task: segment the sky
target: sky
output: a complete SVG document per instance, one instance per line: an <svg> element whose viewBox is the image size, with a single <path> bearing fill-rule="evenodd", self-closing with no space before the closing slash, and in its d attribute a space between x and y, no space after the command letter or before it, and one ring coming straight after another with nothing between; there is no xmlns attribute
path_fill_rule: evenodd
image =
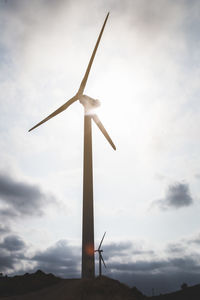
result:
<svg viewBox="0 0 200 300"><path fill-rule="evenodd" d="M107 269L103 271L105 275L117 279L150 295L153 287L155 295L179 289L183 282L192 285L199 283L200 267L200 157L200 107L198 97L200 93L200 46L199 32L200 24L200 4L198 0L123 0L90 1L68 0L0 0L0 133L0 272L10 275L32 272L39 269L67 278L80 277L81 262L82 202L83 141L83 108L77 101L61 114L29 133L29 129L71 98L77 92L102 25L108 10L110 14L86 85L85 94L101 101L98 115L118 149L113 150L94 123L93 129L95 244L96 248L106 230L103 248Z"/></svg>

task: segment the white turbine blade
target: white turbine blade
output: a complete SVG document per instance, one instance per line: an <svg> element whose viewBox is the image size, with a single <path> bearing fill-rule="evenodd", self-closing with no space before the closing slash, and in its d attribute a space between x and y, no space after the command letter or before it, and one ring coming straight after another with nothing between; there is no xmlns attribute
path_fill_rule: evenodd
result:
<svg viewBox="0 0 200 300"><path fill-rule="evenodd" d="M114 150L116 150L116 147L111 139L103 125L96 114L95 114L93 115L92 116L93 120L99 128L103 134Z"/></svg>
<svg viewBox="0 0 200 300"><path fill-rule="evenodd" d="M105 232L100 243L97 251L100 250L103 240L105 236L106 232Z"/></svg>
<svg viewBox="0 0 200 300"><path fill-rule="evenodd" d="M103 262L105 268L107 268L102 255L100 254L102 262Z"/></svg>
<svg viewBox="0 0 200 300"><path fill-rule="evenodd" d="M74 97L69 100L63 105L57 109L57 110L52 113L47 117L33 127L29 130L29 132L31 131L42 124L46 122L50 119L57 115L58 114L65 110L73 103L77 100L78 100L78 96L76 94Z"/></svg>
<svg viewBox="0 0 200 300"><path fill-rule="evenodd" d="M94 49L91 57L86 71L80 86L79 89L78 94L81 95L83 94L85 88L85 84L86 85L89 74L94 58L102 35L108 18L109 14L109 12L106 17L103 25L98 38Z"/></svg>

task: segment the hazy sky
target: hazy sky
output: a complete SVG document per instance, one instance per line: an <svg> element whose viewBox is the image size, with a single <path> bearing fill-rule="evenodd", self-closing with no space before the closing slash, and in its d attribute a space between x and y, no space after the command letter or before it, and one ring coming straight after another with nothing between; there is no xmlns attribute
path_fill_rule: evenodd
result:
<svg viewBox="0 0 200 300"><path fill-rule="evenodd" d="M56 0L0 0L0 132L0 220L0 272L11 274L30 272L39 268L63 277L80 277L81 248L83 137L83 107L77 102L61 114L29 134L29 129L73 96L78 89L103 22L108 11L110 15L85 90L86 94L100 100L102 104L97 113L117 147L116 153L94 124L93 129L95 230L95 243L97 247L105 230L104 257L108 267L104 274L121 280L150 294L152 289L157 293L178 289L183 282L190 284L199 283L200 267L200 157L200 106L199 102L200 82L200 4L198 0L132 0L78 1Z"/></svg>

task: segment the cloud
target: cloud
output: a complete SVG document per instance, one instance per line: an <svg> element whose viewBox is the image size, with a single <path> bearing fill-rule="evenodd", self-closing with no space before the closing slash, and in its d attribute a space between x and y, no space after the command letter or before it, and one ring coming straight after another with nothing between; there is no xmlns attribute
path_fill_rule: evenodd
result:
<svg viewBox="0 0 200 300"><path fill-rule="evenodd" d="M167 248L167 252L168 252L172 254L176 254L180 253L180 254L185 252L186 248L183 244L179 243L170 243Z"/></svg>
<svg viewBox="0 0 200 300"><path fill-rule="evenodd" d="M196 176L195 177L196 179L200 179L200 174L198 173L194 175Z"/></svg>
<svg viewBox="0 0 200 300"><path fill-rule="evenodd" d="M168 265L168 261L166 260L154 260L150 261L142 260L138 260L140 261L124 263L122 261L121 263L119 262L112 263L109 265L111 270L113 271L124 272L148 272L152 273L155 271L161 270L167 267Z"/></svg>
<svg viewBox="0 0 200 300"><path fill-rule="evenodd" d="M0 265L1 271L6 272L8 272L9 269L12 270L14 269L15 261L15 260L14 256L10 256L9 254L5 254L1 253L0 256Z"/></svg>
<svg viewBox="0 0 200 300"><path fill-rule="evenodd" d="M117 279L131 286L135 286L147 295L151 295L152 288L155 288L156 294L178 290L183 282L186 282L190 285L199 283L200 263L200 257L198 253L195 253L193 248L188 247L188 239L178 241L175 243L169 243L164 250L162 256L159 250L158 254L155 250L149 249L143 249L143 244L137 245L137 249L134 248L134 243L128 241L125 243L113 243L107 246L106 244L103 248L104 252L104 258L108 269L103 269L104 274ZM140 257L134 255L134 252L138 249L140 253ZM193 238L196 242L198 236Z"/></svg>
<svg viewBox="0 0 200 300"><path fill-rule="evenodd" d="M27 247L26 246L22 239L19 237L15 235L12 235L5 237L3 241L3 242L0 243L0 248L4 249L8 251L14 252L16 251L20 251Z"/></svg>
<svg viewBox="0 0 200 300"><path fill-rule="evenodd" d="M169 31L170 26L175 25L178 21L180 22L185 6L180 4L175 1L169 4L169 1L166 2L157 0L150 4L144 0L142 1L130 1L128 6L126 2L126 8L132 11L131 17L132 25L141 28L139 29L145 31L149 34L152 33L154 40L160 32L164 32L164 30ZM168 24L170 20L171 24Z"/></svg>
<svg viewBox="0 0 200 300"><path fill-rule="evenodd" d="M135 286L147 295L151 295L152 288L155 288L157 294L178 290L183 282L187 282L189 284L195 284L199 283L199 276L200 270L199 257L192 258L189 256L185 256L181 257L162 259L142 260L134 262L123 263L115 262L107 263L107 271L106 275L110 276L119 280L131 286Z"/></svg>
<svg viewBox="0 0 200 300"><path fill-rule="evenodd" d="M177 184L169 185L165 198L153 202L153 205L155 205L159 206L162 210L166 210L171 208L178 209L183 207L187 207L192 205L193 203L193 199L191 196L190 192L189 185L184 183L175 183Z"/></svg>
<svg viewBox="0 0 200 300"><path fill-rule="evenodd" d="M188 239L188 244L192 244L190 243L198 245L200 244L200 233L198 234L192 238L190 239Z"/></svg>
<svg viewBox="0 0 200 300"><path fill-rule="evenodd" d="M150 295L153 286L158 294L158 291L163 293L169 291L177 290L184 281L189 284L195 284L199 282L200 264L200 256L192 254L183 255L181 252L177 252L175 258L173 253L166 252L165 257L147 255L145 259L133 259L132 254L134 251L133 243L128 241L120 246L120 243L113 243L104 248L105 251L109 251L109 256L104 257L108 269L103 269L103 273L107 276L117 279L131 286L135 286L145 293ZM31 272L35 272L38 268L47 273L51 273L64 278L80 278L81 274L81 247L72 245L68 240L60 240L50 247L42 251L38 251L32 256L24 254L27 248L21 239L17 235L12 238L4 240L1 245L5 245L6 252L1 251L0 260L0 266L3 271L12 274ZM12 251L13 244L17 244L17 241L22 241L18 251ZM116 253L116 246L119 245L119 250L116 256L112 257L112 253ZM96 264L96 274L98 274L98 264ZM16 265L21 265L21 269L16 269ZM122 255L120 255L120 247L122 250ZM23 260L23 267L21 262ZM141 250L141 253L145 251ZM126 254L126 260L124 254Z"/></svg>
<svg viewBox="0 0 200 300"><path fill-rule="evenodd" d="M0 224L0 232L1 236L6 234L10 233L10 228L7 226Z"/></svg>
<svg viewBox="0 0 200 300"><path fill-rule="evenodd" d="M151 274L145 272L141 273L131 272L132 273L125 272L115 273L111 273L112 277L121 281L127 284L132 287L135 286L146 295L151 296L152 294L152 289L153 287L156 295L167 293L174 291L179 290L182 283L185 282L189 285L199 284L199 273L192 272L185 270L187 271L167 272Z"/></svg>
<svg viewBox="0 0 200 300"><path fill-rule="evenodd" d="M32 216L41 216L43 213L43 207L44 203L46 203L50 200L52 200L52 196L49 196L43 193L39 186L30 184L25 182L19 181L7 175L1 173L0 176L0 213L1 217L7 218L11 217Z"/></svg>
<svg viewBox="0 0 200 300"><path fill-rule="evenodd" d="M29 251L30 249L25 243L22 238L18 236L13 234L6 237L3 240L0 244L0 269L4 272L11 274L9 275L21 274L27 272L34 272L39 269L40 269L47 273L52 273L55 275L66 278L80 278L81 248L79 247L68 244L70 243L66 240L60 240L53 245L44 250L40 250L36 251L34 255L30 255Z"/></svg>
<svg viewBox="0 0 200 300"><path fill-rule="evenodd" d="M18 269L18 268L23 269L23 261L26 260L25 254L27 249L27 247L25 243L20 236L19 236L15 234L10 234L3 238L3 239L0 243L0 269L4 272L8 273ZM9 229L9 233L12 233L11 229L10 231Z"/></svg>
<svg viewBox="0 0 200 300"><path fill-rule="evenodd" d="M127 242L113 242L108 244L104 246L104 244L102 247L107 256L121 255L122 256L127 254L127 251L131 249L132 247L132 243L129 241L125 241Z"/></svg>
<svg viewBox="0 0 200 300"><path fill-rule="evenodd" d="M107 257L107 259L115 257L123 257L132 255L153 255L155 251L151 250L147 250L143 249L144 247L139 243L138 242L135 246L133 242L129 241L125 241L123 242L113 242L102 246L104 253L105 260Z"/></svg>
<svg viewBox="0 0 200 300"><path fill-rule="evenodd" d="M30 259L36 263L35 269L41 269L46 272L50 272L53 273L58 276L65 277L80 277L80 260L81 262L80 252L81 252L79 247L71 246L70 245L66 240L60 240L54 245L50 247L43 251L39 251Z"/></svg>
<svg viewBox="0 0 200 300"><path fill-rule="evenodd" d="M58 276L67 278L74 277L80 277L81 271L81 248L77 246L72 245L66 240L60 240L54 245L50 247L43 251L39 251L35 253L31 260L36 263L33 270L39 269L56 274ZM136 251L133 247L133 243L129 241L125 241L127 242L121 243L113 242L103 247L104 253L104 259L109 262L109 269L114 267L112 263L110 266L109 260L118 259L123 260L124 256L130 257L130 255ZM145 251L141 249L141 251L138 250L137 253L142 255L145 254L147 255L152 254L153 251ZM96 269L98 266L98 260L96 260Z"/></svg>

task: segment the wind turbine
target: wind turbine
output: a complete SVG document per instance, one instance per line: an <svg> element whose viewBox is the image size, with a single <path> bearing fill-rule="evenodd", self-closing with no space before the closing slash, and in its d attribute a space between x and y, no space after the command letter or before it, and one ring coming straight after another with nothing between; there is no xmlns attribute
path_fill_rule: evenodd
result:
<svg viewBox="0 0 200 300"><path fill-rule="evenodd" d="M84 152L83 175L83 207L82 230L82 278L95 278L94 250L94 226L93 203L93 177L92 154L92 132L91 121L93 120L101 131L114 150L116 150L115 146L103 125L98 117L94 112L94 109L100 105L100 102L88 96L83 94L94 58L106 24L109 14L109 12L106 17L99 35L85 73L77 93L69 100L55 111L48 116L29 130L30 131L41 125L65 110L78 99L84 108Z"/></svg>
<svg viewBox="0 0 200 300"><path fill-rule="evenodd" d="M103 258L102 254L103 250L101 248L102 243L104 239L106 232L105 232L103 236L101 241L97 250L94 251L97 252L98 252L99 256L99 277L103 276L102 275L102 267L101 262L103 262L105 269L106 267L106 265Z"/></svg>

